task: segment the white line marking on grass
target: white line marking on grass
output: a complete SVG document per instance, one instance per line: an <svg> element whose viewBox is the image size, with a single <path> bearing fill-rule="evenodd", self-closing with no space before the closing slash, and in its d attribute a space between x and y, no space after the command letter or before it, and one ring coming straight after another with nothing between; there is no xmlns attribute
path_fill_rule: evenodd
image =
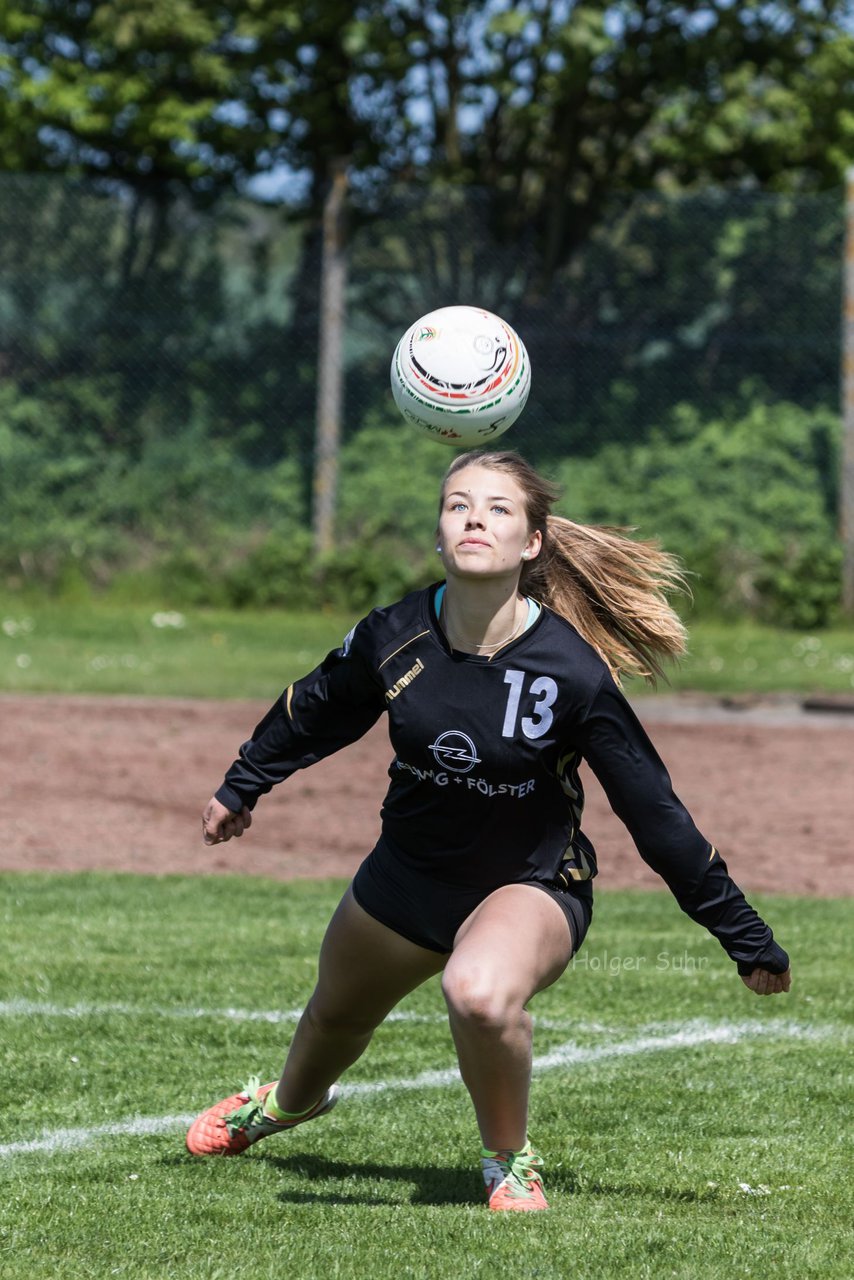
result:
<svg viewBox="0 0 854 1280"><path fill-rule="evenodd" d="M193 1114L149 1118L137 1117L127 1121L93 1126L85 1128L68 1128L46 1131L40 1137L11 1143L0 1144L0 1158L40 1152L50 1154L66 1151L76 1151L101 1137L142 1137L162 1134L189 1125L196 1116Z"/></svg>
<svg viewBox="0 0 854 1280"><path fill-rule="evenodd" d="M691 1048L706 1044L734 1044L747 1039L775 1036L799 1039L823 1039L839 1032L834 1028L818 1028L797 1023L748 1021L737 1024L708 1024L702 1020L679 1025L677 1030L660 1029L657 1033L642 1035L632 1040L595 1046L582 1046L569 1042L533 1059L532 1067L535 1073L560 1067L582 1065L611 1059L667 1050ZM407 1090L442 1086L461 1082L457 1069L425 1072L407 1080L355 1083L344 1087L347 1094L374 1094L390 1090Z"/></svg>
<svg viewBox="0 0 854 1280"><path fill-rule="evenodd" d="M275 1023L287 1023L297 1021L302 1013L301 1009L273 1011L244 1010L233 1008L214 1009L198 1007L172 1006L144 1006L119 1002L97 1003L81 1003L68 1006L24 999L14 999L0 1002L0 1017L35 1016L76 1019L95 1017L159 1017L181 1019L248 1021Z"/></svg>
<svg viewBox="0 0 854 1280"><path fill-rule="evenodd" d="M808 1025L790 1021L769 1021L749 1020L739 1023L712 1024L698 1020L668 1028L659 1024L655 1031L624 1041L589 1047L569 1042L533 1059L534 1073L562 1067L577 1066L614 1059L677 1049L688 1049L707 1044L736 1044L748 1040L771 1039L819 1040L842 1035L839 1027ZM139 1137L160 1135L187 1127L195 1117L195 1113L158 1117L138 1117L117 1123L46 1131L38 1138L0 1144L0 1159L34 1153L52 1154L64 1151L76 1151L102 1137ZM444 1087L461 1083L458 1071L453 1068L424 1072L412 1078L371 1082L355 1082L344 1087L344 1096L369 1096L394 1091Z"/></svg>
<svg viewBox="0 0 854 1280"><path fill-rule="evenodd" d="M94 1017L157 1017L178 1019L262 1022L272 1024L292 1023L298 1021L303 1012L302 1008L273 1011L248 1010L230 1007L220 1009L188 1006L140 1006L121 1002L101 1003L81 1003L68 1006L17 998L0 1002L0 1017L40 1016L44 1017L78 1019ZM387 1016L386 1022L438 1023L447 1020L441 1015L425 1015L404 1011L396 1011Z"/></svg>
<svg viewBox="0 0 854 1280"><path fill-rule="evenodd" d="M14 998L0 1002L0 1018L28 1017L32 1016L65 1019L80 1019L104 1017L156 1017L180 1020L200 1020L267 1023L273 1025L296 1023L304 1011L300 1008L271 1011L244 1009L234 1007L216 1008L171 1005L163 1006L138 1005L125 1002L83 1002L72 1005L62 1005L46 1001L36 1001L24 998ZM598 1022L581 1022L576 1019L554 1019L534 1015L533 1021L536 1027L547 1030L602 1033L610 1029ZM442 1024L447 1022L447 1014L421 1014L398 1009L387 1016L385 1023Z"/></svg>

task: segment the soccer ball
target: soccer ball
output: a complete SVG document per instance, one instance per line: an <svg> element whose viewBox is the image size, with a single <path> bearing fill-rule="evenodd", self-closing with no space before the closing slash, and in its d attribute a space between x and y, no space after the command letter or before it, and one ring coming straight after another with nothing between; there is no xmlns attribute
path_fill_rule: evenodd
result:
<svg viewBox="0 0 854 1280"><path fill-rule="evenodd" d="M487 443L501 435L517 420L527 401L531 380L530 360L522 340L506 322L486 310L470 306L450 306L430 312L411 325L398 342L391 364L391 387L394 399L405 420L437 441L462 448Z"/></svg>

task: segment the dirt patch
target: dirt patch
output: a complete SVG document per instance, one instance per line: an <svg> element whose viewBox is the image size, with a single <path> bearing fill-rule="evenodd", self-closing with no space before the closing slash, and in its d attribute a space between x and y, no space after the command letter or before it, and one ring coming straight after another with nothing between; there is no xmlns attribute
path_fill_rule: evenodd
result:
<svg viewBox="0 0 854 1280"><path fill-rule="evenodd" d="M255 702L0 695L0 738L7 797L0 841L0 870L61 870L104 869L150 873L242 873L276 878L350 876L375 839L391 753L382 723L355 745L301 773L260 802L252 830L240 840L209 849L200 840L200 812L242 742L267 708ZM854 715L804 711L802 705L783 699L727 707L716 701L676 697L639 700L637 708L698 826L721 850L734 877L745 890L841 895L854 894L854 788L851 781ZM611 812L595 779L586 771L586 829L598 849L601 887L659 886L661 882L644 866L624 828Z"/></svg>

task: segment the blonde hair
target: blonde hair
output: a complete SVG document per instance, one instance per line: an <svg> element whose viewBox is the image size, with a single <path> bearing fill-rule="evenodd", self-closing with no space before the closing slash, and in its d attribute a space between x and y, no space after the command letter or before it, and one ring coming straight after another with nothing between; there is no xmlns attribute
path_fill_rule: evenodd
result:
<svg viewBox="0 0 854 1280"><path fill-rule="evenodd" d="M560 491L515 452L477 450L458 455L447 471L442 486L443 496L450 478L461 469L472 464L510 475L523 489L529 531L540 530L543 542L539 556L523 565L519 589L543 602L573 625L580 635L597 650L618 682L622 676L642 677L651 683L664 674L662 662L685 654L687 636L683 624L667 598L674 591L690 594L680 561L653 541L634 540L627 529L584 525L550 513Z"/></svg>

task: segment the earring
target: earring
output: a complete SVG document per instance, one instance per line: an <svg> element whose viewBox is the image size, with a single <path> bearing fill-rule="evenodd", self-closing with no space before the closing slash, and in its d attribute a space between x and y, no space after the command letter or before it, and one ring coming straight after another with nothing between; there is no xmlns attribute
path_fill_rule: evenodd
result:
<svg viewBox="0 0 854 1280"><path fill-rule="evenodd" d="M440 554L441 554L442 549L440 545L436 545L436 552Z"/></svg>
<svg viewBox="0 0 854 1280"><path fill-rule="evenodd" d="M523 552L521 558L524 560L528 560L531 554L527 552Z"/></svg>

